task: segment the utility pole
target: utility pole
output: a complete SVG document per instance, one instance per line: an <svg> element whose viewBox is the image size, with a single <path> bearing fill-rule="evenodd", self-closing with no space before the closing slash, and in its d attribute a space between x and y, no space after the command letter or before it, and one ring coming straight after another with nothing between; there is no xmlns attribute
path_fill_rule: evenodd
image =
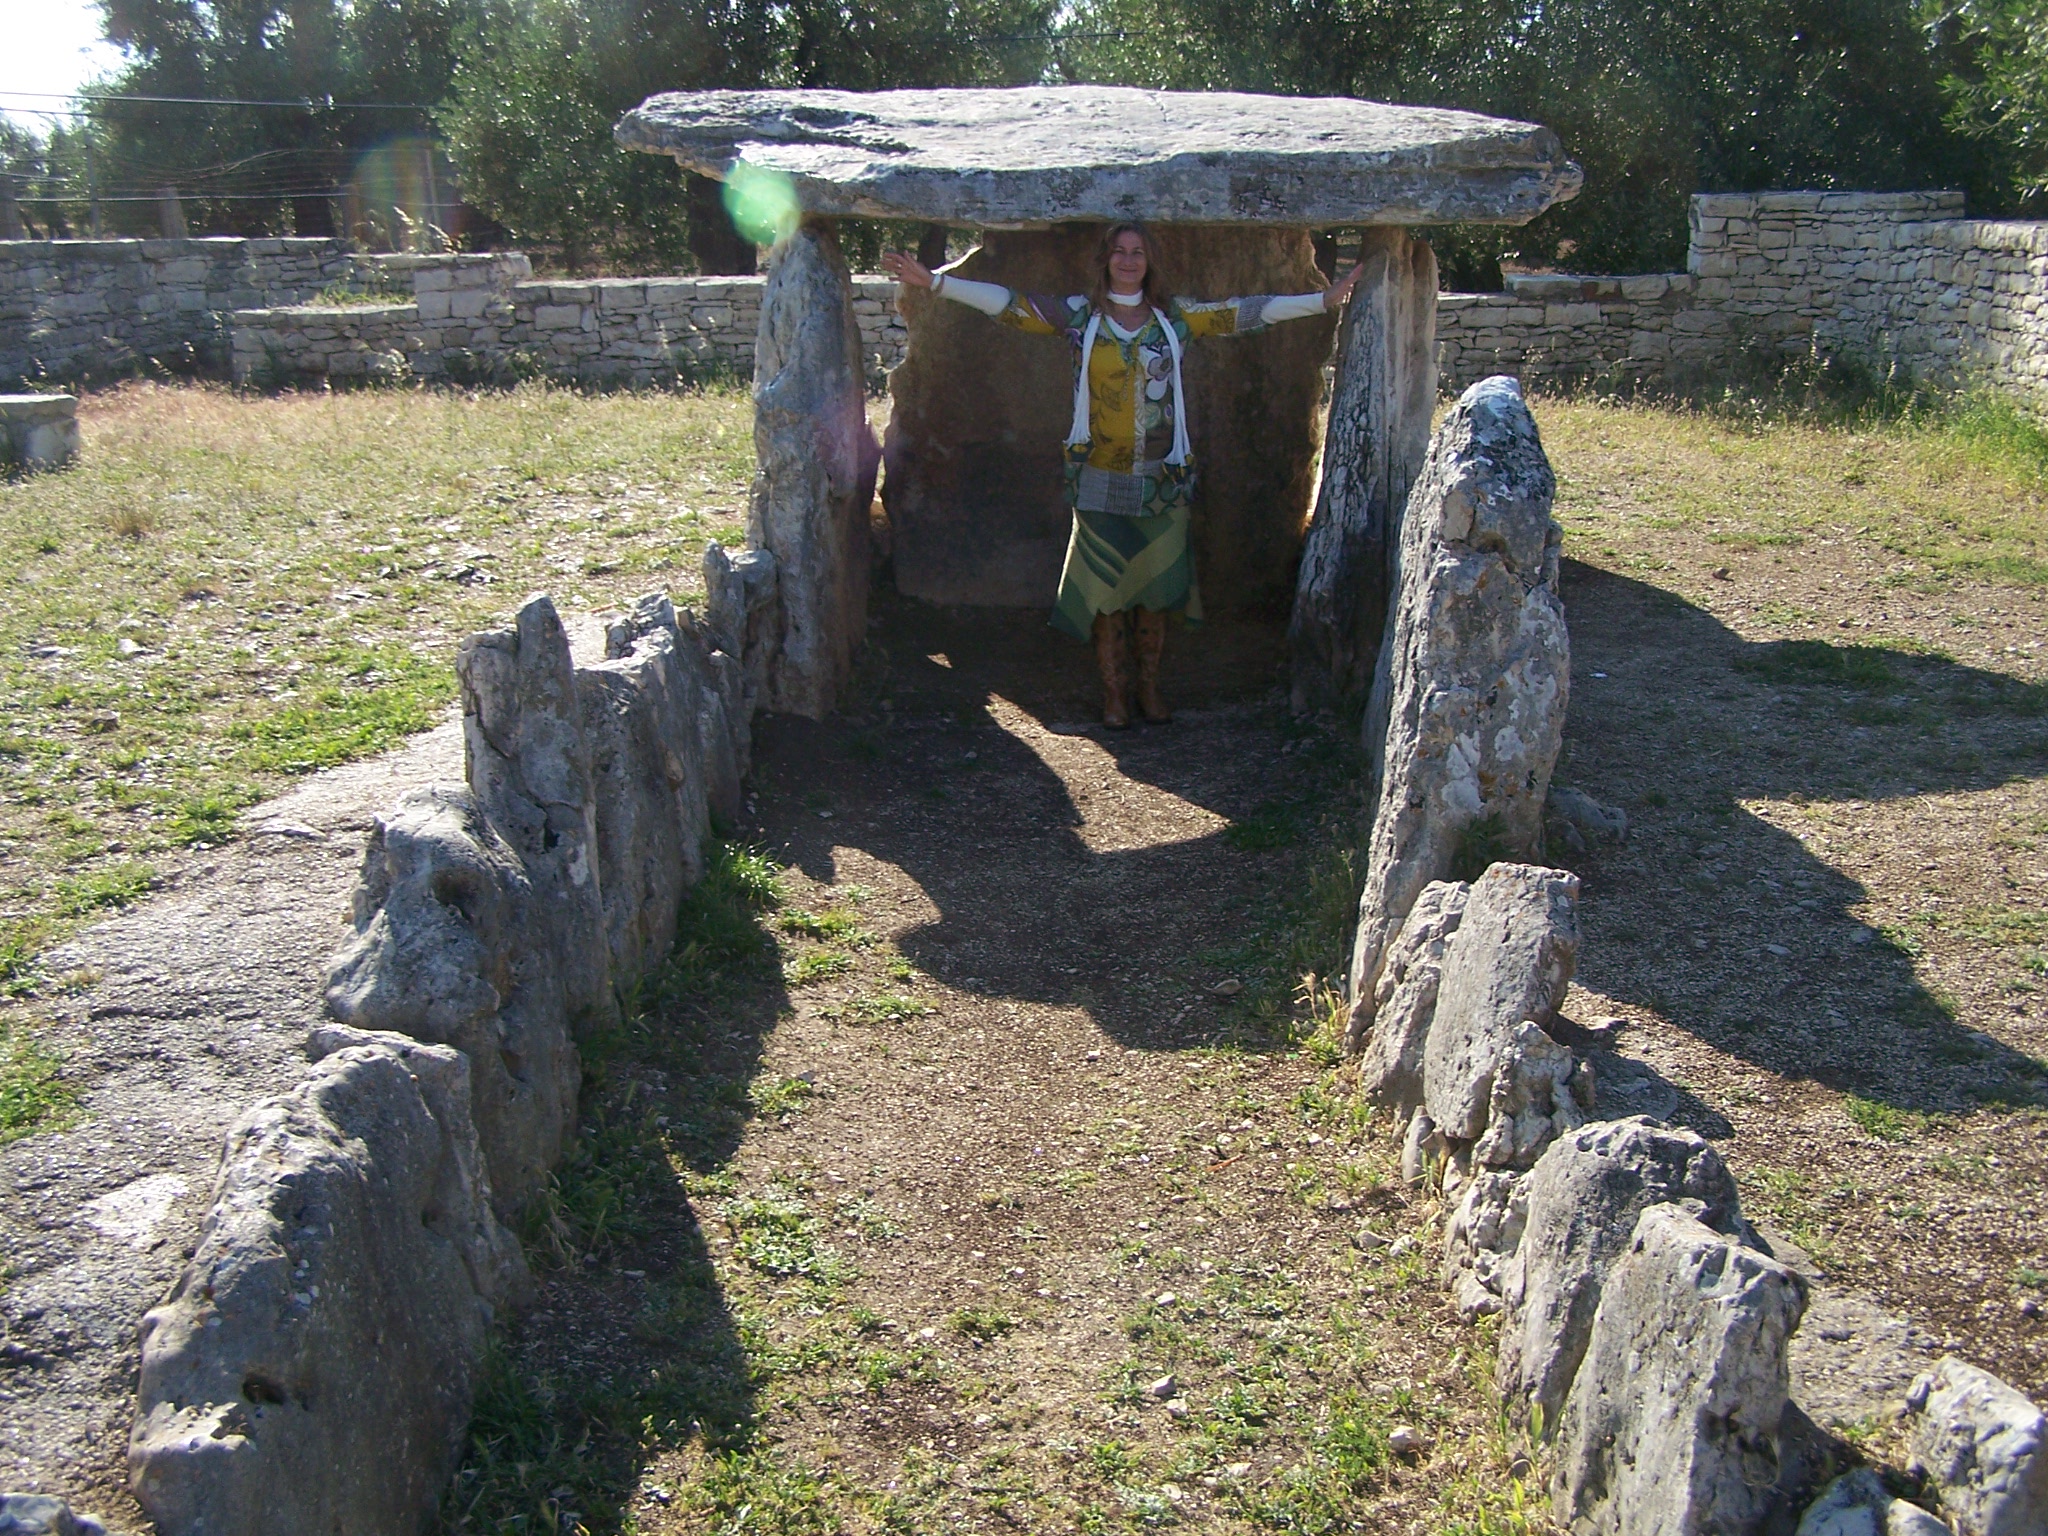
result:
<svg viewBox="0 0 2048 1536"><path fill-rule="evenodd" d="M169 239L183 239L188 237L189 231L182 209L180 199L175 187L167 186L160 189L158 196L158 205L162 237Z"/></svg>
<svg viewBox="0 0 2048 1536"><path fill-rule="evenodd" d="M85 140L85 149L89 204L90 227L93 238L101 238L103 234L102 214L96 186L95 164L91 140L88 136Z"/></svg>
<svg viewBox="0 0 2048 1536"><path fill-rule="evenodd" d="M0 240L23 240L26 236L14 188L14 175L10 172L0 171Z"/></svg>

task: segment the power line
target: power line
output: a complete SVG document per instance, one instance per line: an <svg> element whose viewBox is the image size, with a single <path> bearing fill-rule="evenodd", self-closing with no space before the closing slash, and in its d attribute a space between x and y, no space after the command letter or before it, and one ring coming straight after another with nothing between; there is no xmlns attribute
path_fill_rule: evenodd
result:
<svg viewBox="0 0 2048 1536"><path fill-rule="evenodd" d="M0 90L0 98L37 100L82 101L86 105L72 108L74 112L89 110L90 106L105 102L239 107L282 108L301 110L374 110L435 111L435 104L335 101L330 98L274 99L209 98L112 93L53 93ZM44 115L62 115L41 109L23 108Z"/></svg>

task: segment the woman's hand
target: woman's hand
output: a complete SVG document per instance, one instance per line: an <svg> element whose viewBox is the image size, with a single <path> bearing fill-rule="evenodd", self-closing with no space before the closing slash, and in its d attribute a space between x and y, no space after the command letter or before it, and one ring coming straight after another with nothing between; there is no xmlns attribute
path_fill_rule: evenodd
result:
<svg viewBox="0 0 2048 1536"><path fill-rule="evenodd" d="M1340 310L1349 298L1362 273L1362 263L1354 264L1350 271L1343 279L1324 290L1324 309L1332 312Z"/></svg>
<svg viewBox="0 0 2048 1536"><path fill-rule="evenodd" d="M929 289L934 286L934 273L908 254L894 251L885 251L881 257L881 264L886 273L905 286Z"/></svg>

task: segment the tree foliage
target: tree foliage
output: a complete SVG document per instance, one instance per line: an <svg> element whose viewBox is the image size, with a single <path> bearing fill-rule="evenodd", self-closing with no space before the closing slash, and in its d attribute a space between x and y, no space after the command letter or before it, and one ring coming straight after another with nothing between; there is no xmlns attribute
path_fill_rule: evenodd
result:
<svg viewBox="0 0 2048 1536"><path fill-rule="evenodd" d="M691 208L696 209L698 260L710 233L703 224L724 222L715 199L686 198L672 162L618 151L610 136L623 111L659 91L737 86L833 86L848 88L1020 83L1040 77L1047 64L1054 6L1051 0L900 0L886 5L850 6L819 0L489 0L462 44L451 107L440 116L470 196L521 239L559 245L572 265L594 259L640 266L675 266L691 261Z"/></svg>
<svg viewBox="0 0 2048 1536"><path fill-rule="evenodd" d="M334 193L352 190L376 203L394 177L420 178L431 124L425 109L379 110L355 103L431 104L444 98L452 69L454 30L464 0L100 0L108 36L128 49L129 65L101 88L86 91L98 189L116 226L144 230L154 225L157 189L174 186L190 204L195 226L255 233L286 228L287 210L299 233L330 233ZM117 101L118 96L194 97L240 102L307 101L306 108Z"/></svg>
<svg viewBox="0 0 2048 1536"><path fill-rule="evenodd" d="M1505 255L1593 270L1669 269L1683 261L1688 196L1697 191L1799 187L1893 189L1965 184L1981 198L1997 189L1980 153L1944 123L1939 49L1931 48L1910 0L1227 0L1085 0L1072 15L1061 67L1071 79L1359 97L1475 110L1549 124L1587 174L1584 192L1522 230L1468 231L1440 246L1452 275L1482 281L1493 257Z"/></svg>
<svg viewBox="0 0 2048 1536"><path fill-rule="evenodd" d="M1951 125L2003 160L2020 203L2032 213L2048 198L2048 0L1936 0L1928 6L1929 29L1938 50L1952 66L1944 82L1952 102Z"/></svg>

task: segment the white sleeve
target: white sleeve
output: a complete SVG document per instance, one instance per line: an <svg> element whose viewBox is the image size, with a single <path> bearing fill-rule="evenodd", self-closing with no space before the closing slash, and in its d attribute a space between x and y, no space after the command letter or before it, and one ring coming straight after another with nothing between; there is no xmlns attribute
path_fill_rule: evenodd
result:
<svg viewBox="0 0 2048 1536"><path fill-rule="evenodd" d="M1325 312L1323 292L1271 297L1266 301L1260 316L1262 322L1268 324L1308 317Z"/></svg>
<svg viewBox="0 0 2048 1536"><path fill-rule="evenodd" d="M1000 315L1012 302L1012 291L1004 285L969 280L947 273L935 274L934 291L941 297L959 302L991 316Z"/></svg>

